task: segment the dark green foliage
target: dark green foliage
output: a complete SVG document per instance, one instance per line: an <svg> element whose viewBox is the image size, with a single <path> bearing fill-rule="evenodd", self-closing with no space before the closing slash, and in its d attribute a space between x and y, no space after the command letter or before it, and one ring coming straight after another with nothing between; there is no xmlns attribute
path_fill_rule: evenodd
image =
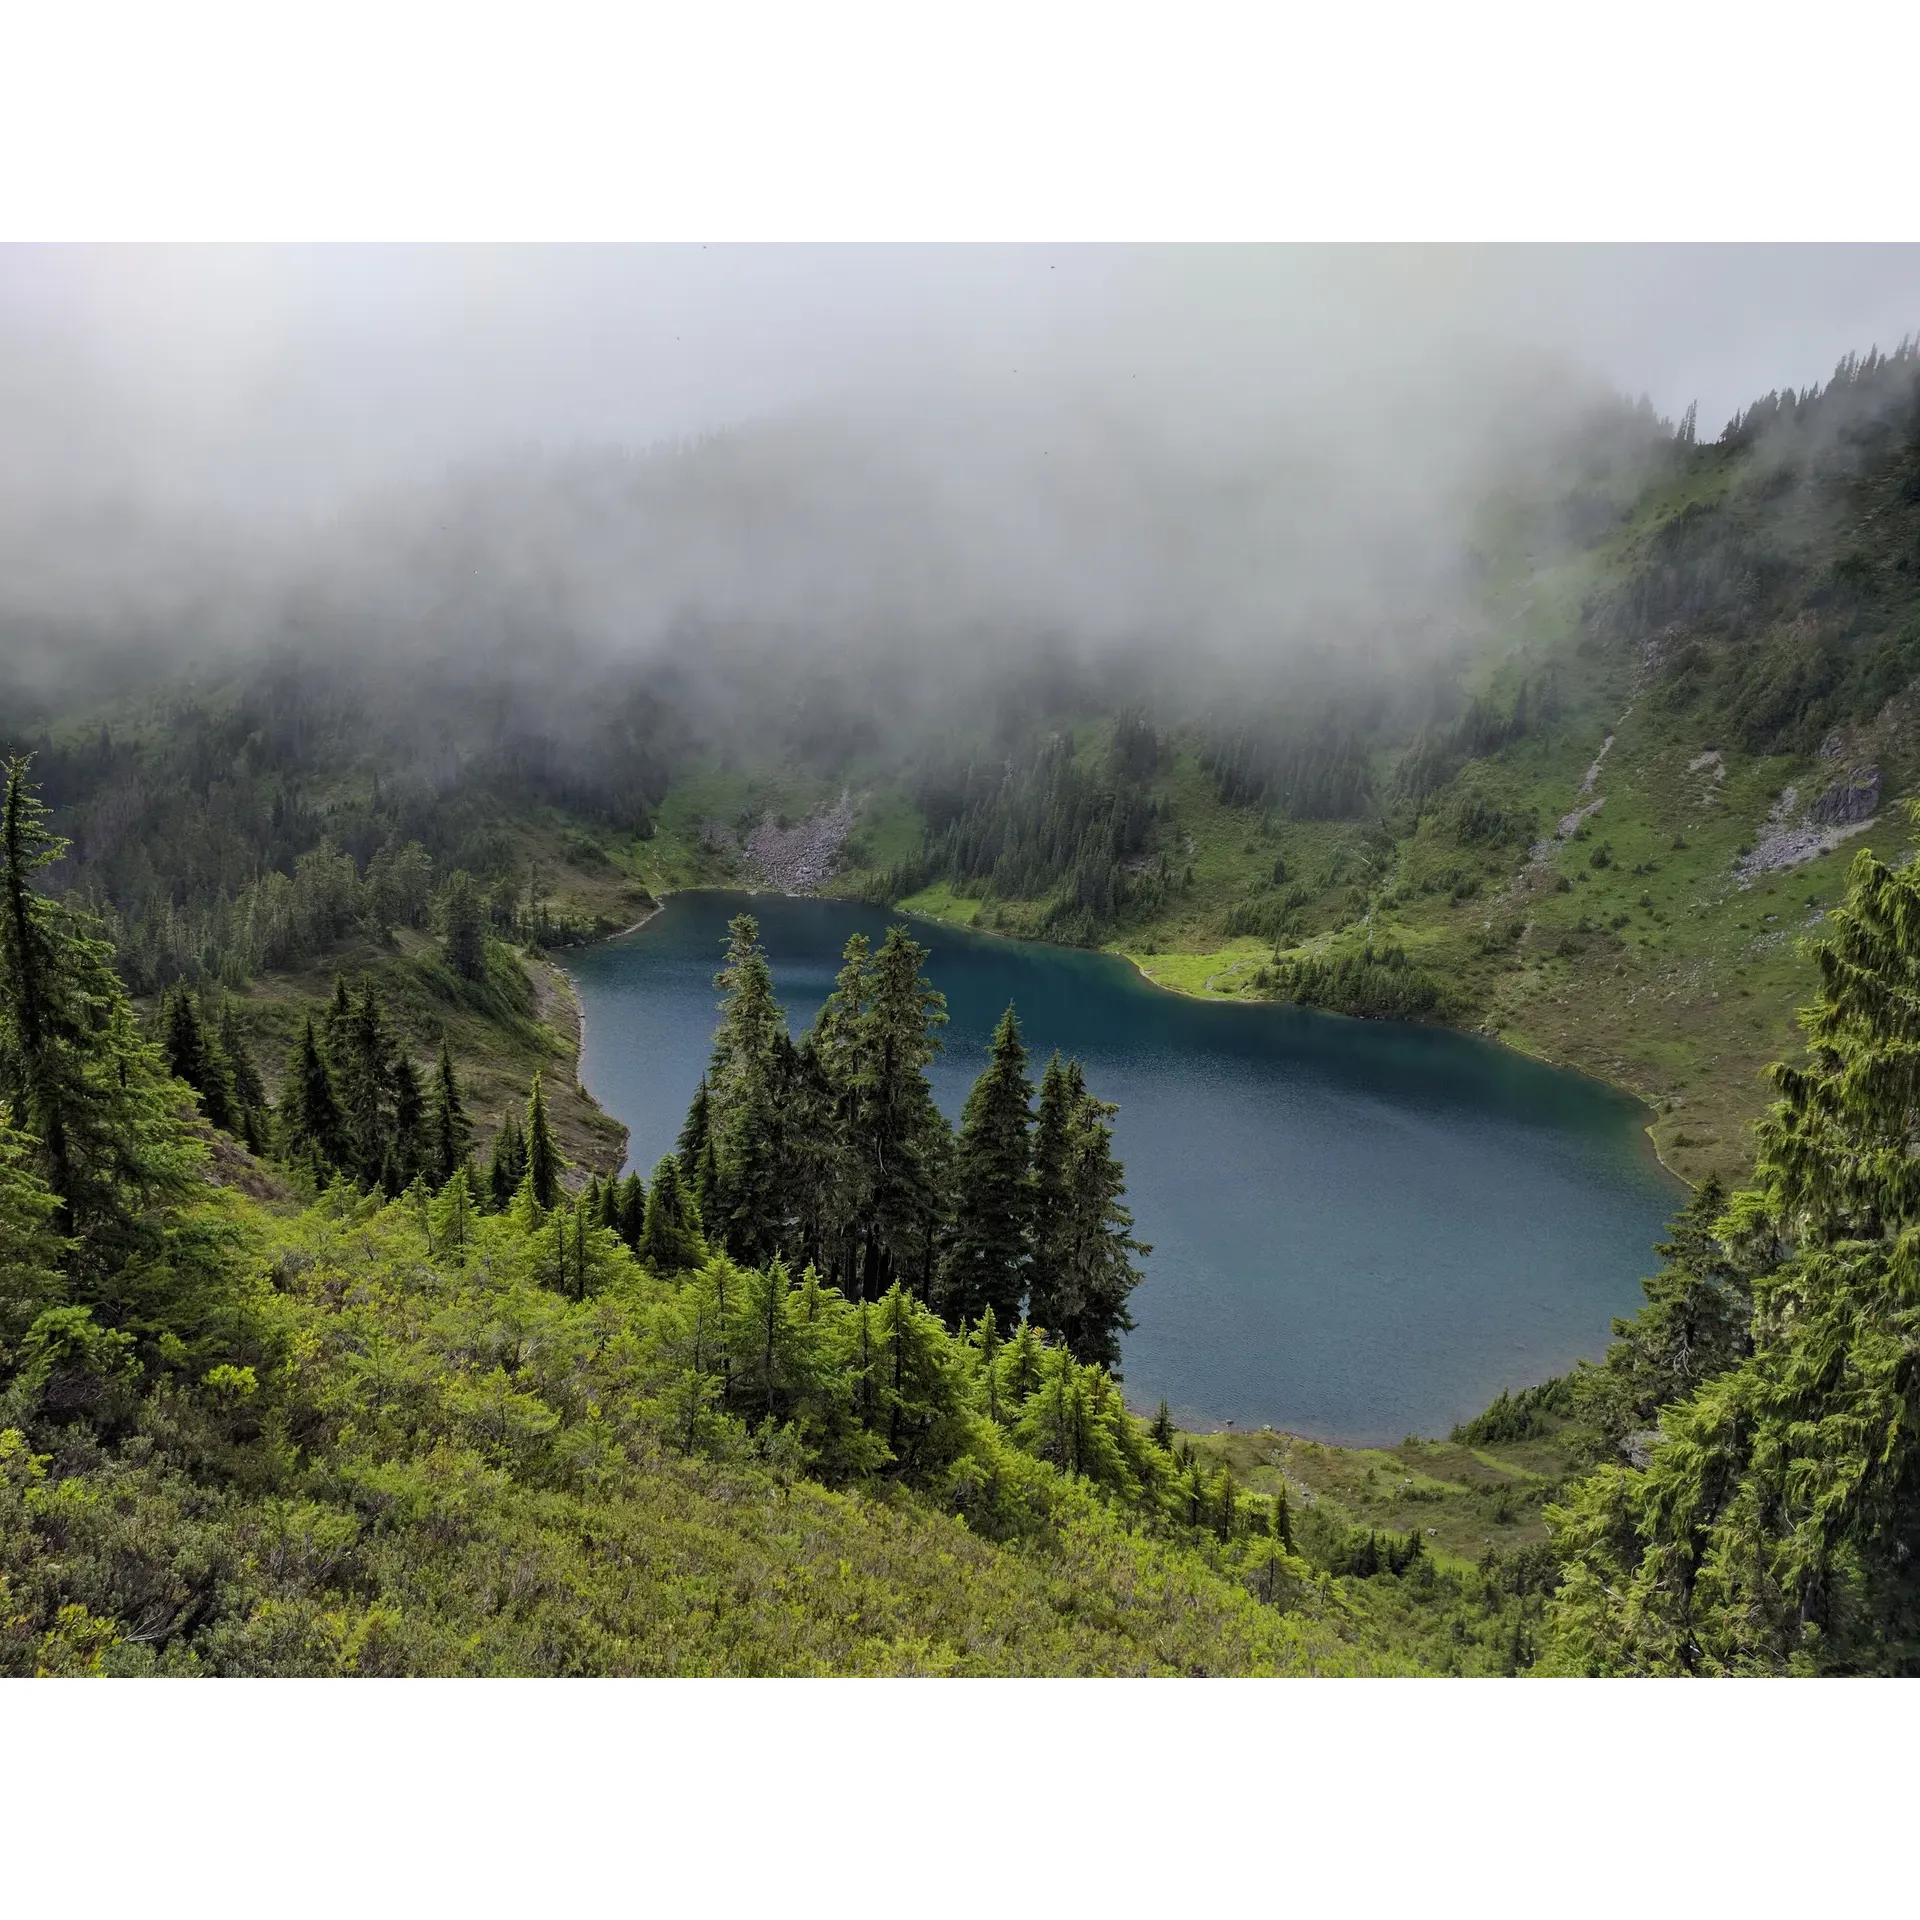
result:
<svg viewBox="0 0 1920 1920"><path fill-rule="evenodd" d="M346 998L342 981L328 1040L328 1061L338 1093L346 1140L346 1170L365 1188L379 1183L392 1136L391 1103L394 1051L381 1006L370 980L342 1013L338 1001Z"/></svg>
<svg viewBox="0 0 1920 1920"><path fill-rule="evenodd" d="M1625 1437L1616 1456L1549 1516L1567 1568L1551 1612L1555 1663L1575 1670L1613 1672L1912 1671L1920 1638L1920 1581L1910 1547L1920 1528L1920 1382L1909 1357L1920 1348L1920 1184L1910 1143L1920 1119L1915 1040L1920 1039L1920 879L1862 852L1821 950L1821 996L1806 1016L1810 1063L1774 1068L1781 1096L1762 1128L1756 1184L1711 1217L1707 1195L1676 1224L1668 1271L1648 1285L1649 1303L1591 1385L1603 1420L1619 1429L1670 1379L1681 1395L1657 1406L1657 1425Z"/></svg>
<svg viewBox="0 0 1920 1920"><path fill-rule="evenodd" d="M635 1169L620 1183L618 1193L618 1233L629 1249L638 1249L643 1231L647 1198L647 1187L642 1175Z"/></svg>
<svg viewBox="0 0 1920 1920"><path fill-rule="evenodd" d="M171 991L163 1007L163 1052L169 1072L192 1088L198 1097L202 1111L213 1125L229 1132L239 1133L236 1098L230 1070L215 1041L206 1034L194 994L183 985Z"/></svg>
<svg viewBox="0 0 1920 1920"><path fill-rule="evenodd" d="M485 916L479 893L471 875L461 869L451 875L440 904L447 962L458 975L469 980L479 980L485 975Z"/></svg>
<svg viewBox="0 0 1920 1920"><path fill-rule="evenodd" d="M669 1156L661 1161L646 1188L645 1209L636 1249L641 1261L657 1274L670 1275L699 1266L707 1257L698 1202L688 1190L676 1158Z"/></svg>
<svg viewBox="0 0 1920 1920"><path fill-rule="evenodd" d="M429 1153L432 1144L425 1101L413 1063L403 1051L394 1057L391 1077L392 1099L392 1130L383 1159L382 1186L393 1197L430 1170ZM451 1178L451 1167L444 1177Z"/></svg>
<svg viewBox="0 0 1920 1920"><path fill-rule="evenodd" d="M1358 734L1340 720L1323 717L1305 725L1284 714L1263 727L1235 726L1214 731L1201 751L1202 764L1213 774L1222 801L1233 806L1270 806L1300 820L1349 819L1365 813L1372 796L1372 780L1367 751Z"/></svg>
<svg viewBox="0 0 1920 1920"><path fill-rule="evenodd" d="M970 1322L989 1310L1009 1324L1017 1320L1026 1291L1032 1244L1033 1184L1031 1134L1033 1089L1026 1076L1027 1057L1011 1005L995 1028L989 1065L968 1096L954 1153L951 1181L951 1223L943 1250L938 1301L950 1324Z"/></svg>
<svg viewBox="0 0 1920 1920"><path fill-rule="evenodd" d="M933 1100L924 1070L940 1046L936 1031L945 1023L944 999L920 972L928 952L896 925L873 959L865 1007L847 1065L851 1113L849 1148L857 1169L854 1183L861 1196L860 1249L856 1291L859 1298L875 1298L900 1280L924 1296L930 1291L935 1248L942 1217L950 1133Z"/></svg>
<svg viewBox="0 0 1920 1920"><path fill-rule="evenodd" d="M1451 1001L1443 979L1409 961L1398 942L1368 943L1358 949L1348 948L1331 955L1312 954L1275 960L1267 976L1272 997L1301 1005L1367 1018L1418 1020L1445 1018Z"/></svg>
<svg viewBox="0 0 1920 1920"><path fill-rule="evenodd" d="M1673 1225L1672 1239L1656 1248L1665 1262L1660 1272L1642 1283L1648 1302L1634 1318L1614 1322L1614 1342L1599 1368L1583 1368L1570 1383L1582 1418L1593 1426L1609 1451L1656 1424L1661 1406L1689 1397L1699 1386L1751 1354L1752 1266L1716 1236L1728 1199L1718 1179L1708 1178Z"/></svg>
<svg viewBox="0 0 1920 1920"><path fill-rule="evenodd" d="M437 1188L444 1186L467 1161L472 1133L449 1045L443 1038L438 1057L425 1125L425 1155L427 1174Z"/></svg>
<svg viewBox="0 0 1920 1920"><path fill-rule="evenodd" d="M487 1181L488 1193L495 1210L505 1209L527 1175L527 1157L525 1141L517 1115L509 1108L503 1116L492 1145Z"/></svg>
<svg viewBox="0 0 1920 1920"><path fill-rule="evenodd" d="M1453 1428L1451 1438L1463 1445L1478 1447L1511 1444L1550 1431L1556 1418L1572 1411L1573 1391L1567 1378L1557 1378L1513 1393L1505 1390L1478 1416Z"/></svg>
<svg viewBox="0 0 1920 1920"><path fill-rule="evenodd" d="M1133 869L1152 844L1156 814L1147 786L1158 760L1157 735L1138 712L1121 716L1108 768L1099 770L1077 757L1071 737L1055 733L1027 752L922 773L915 795L927 825L924 852L911 873L889 877L890 899L942 875L969 892L987 889L1005 898L1052 897L1045 927L1049 937L1085 944L1130 907L1158 903L1159 883Z"/></svg>
<svg viewBox="0 0 1920 1920"><path fill-rule="evenodd" d="M305 1020L301 1039L288 1059L279 1111L281 1151L290 1162L309 1168L322 1181L345 1169L349 1156L346 1129L330 1070L319 1046L312 1016Z"/></svg>
<svg viewBox="0 0 1920 1920"><path fill-rule="evenodd" d="M1034 1156L1035 1221L1028 1310L1037 1323L1059 1336L1076 1359L1118 1373L1120 1335L1134 1326L1126 1301L1142 1277L1134 1259L1152 1250L1131 1236L1132 1216L1124 1204L1124 1171L1112 1151L1111 1120L1118 1108L1089 1094L1077 1060L1060 1071L1057 1055L1043 1080Z"/></svg>
<svg viewBox="0 0 1920 1920"><path fill-rule="evenodd" d="M6 1191L0 1237L17 1247L22 1270L0 1278L15 1317L27 1319L20 1349L38 1391L67 1395L66 1412L108 1422L121 1375L157 1354L189 1355L205 1339L226 1288L224 1230L190 1217L189 1204L203 1175L204 1153L180 1119L177 1087L156 1050L140 1036L108 947L87 915L38 891L39 876L63 854L21 759L9 764L0 825L0 1184ZM83 1379L69 1374L61 1355L74 1355Z"/></svg>
<svg viewBox="0 0 1920 1920"><path fill-rule="evenodd" d="M689 1181L696 1180L702 1160L711 1140L711 1102L707 1076L703 1074L676 1143L683 1177Z"/></svg>
<svg viewBox="0 0 1920 1920"><path fill-rule="evenodd" d="M270 1137L270 1112L265 1087L250 1047L230 999L224 1002L218 1030L218 1048L225 1065L232 1096L235 1129L251 1152L264 1153Z"/></svg>
<svg viewBox="0 0 1920 1920"><path fill-rule="evenodd" d="M564 1163L547 1114L541 1075L536 1071L528 1099L524 1135L525 1166L523 1177L537 1205L549 1209L557 1205L561 1196L561 1175Z"/></svg>

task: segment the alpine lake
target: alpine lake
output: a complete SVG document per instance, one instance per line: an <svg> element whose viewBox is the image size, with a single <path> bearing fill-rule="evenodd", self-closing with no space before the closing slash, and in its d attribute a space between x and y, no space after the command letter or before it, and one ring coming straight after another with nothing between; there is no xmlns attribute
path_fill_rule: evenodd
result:
<svg viewBox="0 0 1920 1920"><path fill-rule="evenodd" d="M1118 956L1011 941L836 900L700 890L673 895L640 930L565 956L586 1016L582 1079L630 1131L629 1162L647 1172L672 1145L709 1056L727 921L742 910L756 917L788 1022L798 1035L829 994L847 937L905 921L931 955L925 969L950 1015L930 1077L938 1105L956 1122L1003 1008L1015 1004L1036 1080L1051 1051L1078 1057L1096 1096L1120 1104L1114 1127L1138 1237L1151 1244L1124 1348L1124 1393L1143 1412L1165 1397L1182 1426L1273 1427L1331 1442L1360 1446L1442 1434L1501 1392L1535 1383L1605 1349L1613 1317L1636 1310L1656 1242L1686 1191L1654 1158L1641 1105L1627 1094L1457 1031L1337 1017L1280 1005L1204 1002L1155 988Z"/></svg>

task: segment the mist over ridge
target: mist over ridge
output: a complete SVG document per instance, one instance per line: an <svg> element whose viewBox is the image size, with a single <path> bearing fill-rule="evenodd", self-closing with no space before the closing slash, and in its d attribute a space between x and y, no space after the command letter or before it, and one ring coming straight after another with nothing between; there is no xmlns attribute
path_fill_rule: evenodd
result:
<svg viewBox="0 0 1920 1920"><path fill-rule="evenodd" d="M1444 654L1469 621L1476 525L1491 498L1623 485L1682 403L1624 398L1626 314L1640 302L1657 323L1691 296L1709 326L1786 251L1546 249L680 249L11 249L0 265L0 645L14 674L33 679L102 656L137 674L292 650L383 677L435 662L575 700L603 665L717 679L841 672L917 705L1039 651L1069 662L1172 651L1187 672L1262 683L1297 660L1334 655L1389 671ZM1866 248L1839 258L1835 310L1876 318L1916 256ZM1789 312L1780 358L1865 345L1854 323ZM1642 369L1687 364L1670 341L1641 353Z"/></svg>

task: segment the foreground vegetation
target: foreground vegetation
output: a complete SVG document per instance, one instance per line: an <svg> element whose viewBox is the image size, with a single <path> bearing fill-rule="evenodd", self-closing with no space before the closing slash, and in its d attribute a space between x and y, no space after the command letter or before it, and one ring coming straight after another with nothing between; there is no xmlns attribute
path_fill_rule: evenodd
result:
<svg viewBox="0 0 1920 1920"><path fill-rule="evenodd" d="M962 1126L930 1270L860 1255L844 1289L752 1242L805 1210L753 1204L756 1100L741 1049L770 1007L748 924L738 926L712 1080L735 1084L652 1181L583 1179L560 1152L539 1081L482 1172L469 1157L460 1076L446 1050L415 1109L372 988L341 992L331 1028L305 1021L277 1103L265 1101L243 1037L176 992L149 1040L87 915L36 884L60 853L16 761L0 829L0 1659L12 1673L1112 1672L1904 1672L1913 1662L1914 1415L1912 1049L1920 1006L1920 878L1861 854L1822 958L1809 1070L1782 1067L1753 1187L1699 1193L1605 1362L1496 1404L1449 1439L1353 1454L1280 1435L1185 1436L1128 1414L1093 1333L1057 1338L1031 1311L1056 1298L1039 1214L1003 1245L986 1234L998 1185L1037 1195L1044 1157L1012 1150L1030 1113L1011 1016ZM857 1058L884 1031L886 994L861 987L826 1022ZM918 953L898 935L889 962L916 997ZM1125 1217L1104 1224L1124 1268Z"/></svg>

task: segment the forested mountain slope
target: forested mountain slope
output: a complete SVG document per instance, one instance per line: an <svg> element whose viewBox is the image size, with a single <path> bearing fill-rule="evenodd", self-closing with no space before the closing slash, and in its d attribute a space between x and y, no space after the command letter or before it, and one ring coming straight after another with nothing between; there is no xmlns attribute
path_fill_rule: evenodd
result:
<svg viewBox="0 0 1920 1920"><path fill-rule="evenodd" d="M1913 351L1845 362L1824 390L1767 397L1706 446L1685 430L1635 459L1615 457L1560 476L1560 490L1498 502L1485 521L1478 624L1462 638L1454 668L1396 688L1331 667L1260 702L1239 698L1206 711L1149 675L1117 710L1090 688L1037 723L1013 710L893 783L877 781L838 886L1008 933L1114 946L1166 985L1203 993L1284 998L1356 1014L1450 1020L1624 1084L1650 1100L1662 1155L1687 1178L1739 1176L1766 1096L1761 1064L1796 1045L1793 1011L1813 982L1800 942L1837 900L1847 861L1862 845L1897 860L1913 842L1898 796L1910 790L1920 756L1920 419ZM806 790L792 773L732 783L741 817Z"/></svg>

